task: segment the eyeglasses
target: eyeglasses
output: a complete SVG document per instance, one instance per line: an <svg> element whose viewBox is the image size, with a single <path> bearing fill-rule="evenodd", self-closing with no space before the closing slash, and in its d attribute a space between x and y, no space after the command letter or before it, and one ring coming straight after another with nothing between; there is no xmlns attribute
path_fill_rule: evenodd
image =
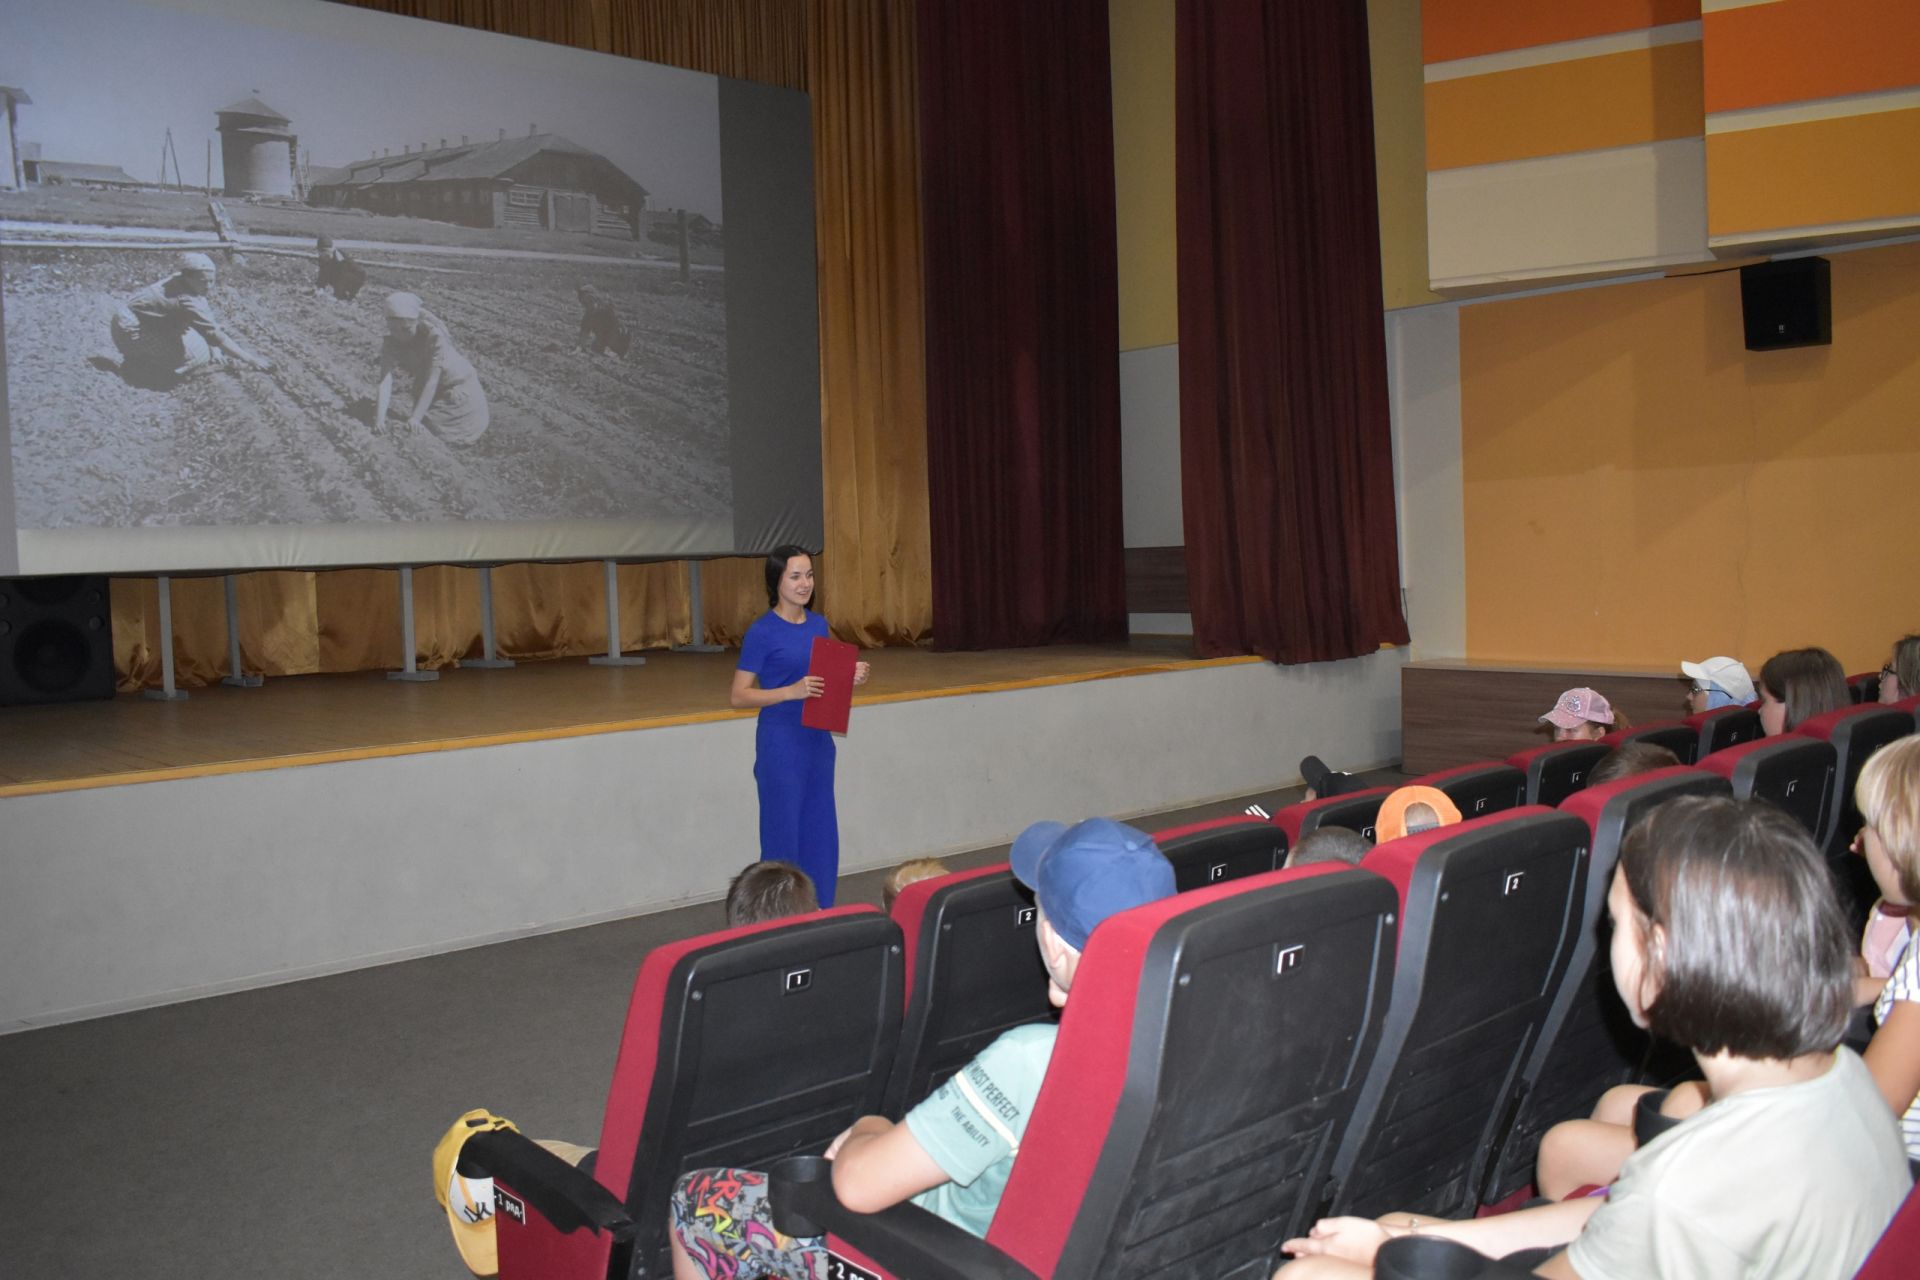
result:
<svg viewBox="0 0 1920 1280"><path fill-rule="evenodd" d="M1894 676L1896 674L1894 666L1890 661L1881 668L1879 675L1883 678Z"/></svg>

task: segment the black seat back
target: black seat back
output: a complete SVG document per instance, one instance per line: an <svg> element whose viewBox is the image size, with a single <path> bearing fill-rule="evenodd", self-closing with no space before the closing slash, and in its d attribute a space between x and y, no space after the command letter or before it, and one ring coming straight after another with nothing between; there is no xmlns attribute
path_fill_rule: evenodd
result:
<svg viewBox="0 0 1920 1280"><path fill-rule="evenodd" d="M1611 751L1610 747L1594 741L1569 741L1538 747L1509 758L1507 763L1522 770L1526 778L1524 803L1557 806L1568 796L1584 788L1591 770Z"/></svg>
<svg viewBox="0 0 1920 1280"><path fill-rule="evenodd" d="M1052 1017L1054 1010L1048 998L1048 977L1035 940L1035 907L1032 895L1003 864L907 884L891 912L906 940L907 1007L892 1075L885 1092L884 1114L897 1118L924 1098L1008 1028Z"/></svg>
<svg viewBox="0 0 1920 1280"><path fill-rule="evenodd" d="M1575 817L1542 807L1526 808L1381 844L1362 862L1401 888L1402 906L1396 978L1381 1045L1334 1167L1328 1211L1373 1216L1399 1208L1451 1217L1471 1212L1529 1054L1573 950L1587 882L1589 830Z"/></svg>
<svg viewBox="0 0 1920 1280"><path fill-rule="evenodd" d="M1830 743L1794 733L1771 738L1755 739L1702 758L1699 766L1728 779L1736 798L1765 800L1789 812L1817 841L1826 829L1837 755Z"/></svg>
<svg viewBox="0 0 1920 1280"><path fill-rule="evenodd" d="M1466 820L1484 817L1514 808L1526 802L1527 776L1522 770L1508 763L1487 762L1440 771L1414 779L1410 785L1430 786L1446 794Z"/></svg>
<svg viewBox="0 0 1920 1280"><path fill-rule="evenodd" d="M1177 827L1153 833L1154 842L1173 865L1177 890L1185 891L1282 868L1288 847L1285 833L1273 822L1242 815Z"/></svg>
<svg viewBox="0 0 1920 1280"><path fill-rule="evenodd" d="M1828 807L1826 832L1821 840L1829 865L1841 887L1842 903L1855 930L1862 926L1878 891L1864 860L1848 852L1863 821L1852 796L1860 773L1869 757L1884 745L1914 733L1914 717L1895 708L1874 704L1848 707L1804 720L1796 732L1828 741L1835 749L1836 765Z"/></svg>
<svg viewBox="0 0 1920 1280"><path fill-rule="evenodd" d="M859 1116L878 1110L899 1039L904 948L897 924L869 907L848 907L679 941L650 951L637 976L603 1121L594 1178L622 1199L635 1222L636 1268L667 1274L666 1204L675 1179L688 1170L709 1166L764 1168L782 1157L821 1147Z"/></svg>
<svg viewBox="0 0 1920 1280"><path fill-rule="evenodd" d="M1757 710L1744 706L1729 706L1688 717L1686 722L1697 730L1699 737L1698 760L1711 754L1746 742L1761 739L1763 732Z"/></svg>
<svg viewBox="0 0 1920 1280"><path fill-rule="evenodd" d="M989 1238L1041 1274L1065 1277L1268 1276L1279 1261L1280 1241L1310 1225L1319 1189L1377 1045L1393 969L1394 891L1376 875L1322 863L1188 893L1114 917L1091 939L1045 1082ZM1138 969L1103 999L1104 980L1118 976L1124 955L1140 956ZM1070 1222L1032 1221L1057 1215L1079 1185L1086 1187ZM1062 1230L1056 1264L1044 1259Z"/></svg>
<svg viewBox="0 0 1920 1280"><path fill-rule="evenodd" d="M1635 1079L1645 1059L1647 1036L1635 1027L1615 991L1610 968L1605 902L1624 833L1657 804L1679 795L1728 795L1728 782L1712 774L1683 766L1662 769L1585 789L1562 804L1561 810L1584 821L1593 836L1581 916L1567 970L1551 1001L1540 1036L1523 1070L1518 1101L1487 1186L1481 1190L1483 1203L1494 1203L1531 1182L1539 1142L1546 1129L1561 1120L1586 1116L1605 1089Z"/></svg>
<svg viewBox="0 0 1920 1280"><path fill-rule="evenodd" d="M1634 743L1644 743L1664 747L1673 752L1681 765L1689 765L1695 762L1699 753L1699 732L1684 719L1651 723L1637 728L1617 730L1604 736L1602 742L1612 748Z"/></svg>

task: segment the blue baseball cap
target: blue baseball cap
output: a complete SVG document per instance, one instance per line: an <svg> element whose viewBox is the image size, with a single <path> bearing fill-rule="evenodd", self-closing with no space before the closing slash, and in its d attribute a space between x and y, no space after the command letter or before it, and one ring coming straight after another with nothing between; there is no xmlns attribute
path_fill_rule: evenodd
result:
<svg viewBox="0 0 1920 1280"><path fill-rule="evenodd" d="M1091 818L1070 826L1054 821L1040 821L1027 828L1013 842L1010 860L1015 878L1034 891L1054 931L1076 951L1084 951L1093 929L1109 916L1174 894L1175 886L1172 866L1146 833L1106 818Z"/></svg>

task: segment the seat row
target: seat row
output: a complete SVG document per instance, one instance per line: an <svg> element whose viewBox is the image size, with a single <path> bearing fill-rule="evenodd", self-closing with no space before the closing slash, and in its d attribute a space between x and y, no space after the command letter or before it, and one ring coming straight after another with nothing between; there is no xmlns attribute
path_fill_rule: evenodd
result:
<svg viewBox="0 0 1920 1280"><path fill-rule="evenodd" d="M983 1242L908 1204L874 1215L853 1215L835 1203L822 1161L807 1155L777 1167L772 1204L788 1234L829 1234L844 1275L972 1276L1262 1275L1276 1262L1278 1243L1326 1212L1463 1214L1528 1182L1540 1132L1656 1064L1614 997L1596 927L1621 836L1642 811L1675 794L1727 794L1727 778L1683 766L1584 790L1559 808L1528 804L1377 846L1358 867L1269 868L1295 816L1234 820L1159 833L1194 889L1114 917L1092 937L1002 1206ZM503 1277L665 1275L666 1200L678 1173L701 1166L759 1167L819 1149L861 1113L901 1114L1007 1027L1048 1016L1031 900L1001 867L910 884L889 917L860 906L690 939L650 953L636 979L592 1174L577 1171L511 1131L474 1137L463 1160L495 1179ZM1269 869L1234 877L1228 870L1264 839Z"/></svg>

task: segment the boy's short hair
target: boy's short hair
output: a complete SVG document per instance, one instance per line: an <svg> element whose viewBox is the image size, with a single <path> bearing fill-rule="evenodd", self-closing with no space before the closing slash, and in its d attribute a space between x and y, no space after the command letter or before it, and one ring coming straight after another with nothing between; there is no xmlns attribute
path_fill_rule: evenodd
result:
<svg viewBox="0 0 1920 1280"><path fill-rule="evenodd" d="M938 858L920 858L907 861L894 868L882 882L882 908L889 913L902 890L909 884L949 874L951 869Z"/></svg>
<svg viewBox="0 0 1920 1280"><path fill-rule="evenodd" d="M808 913L819 909L814 884L804 871L789 862L763 860L749 864L730 881L725 901L727 925L732 928Z"/></svg>
<svg viewBox="0 0 1920 1280"><path fill-rule="evenodd" d="M1666 747L1651 742L1629 742L1610 751L1590 772L1586 786L1592 787L1666 767L1675 767L1681 763L1677 755Z"/></svg>
<svg viewBox="0 0 1920 1280"><path fill-rule="evenodd" d="M1657 982L1657 994L1645 1011L1650 1031L1704 1055L1726 1052L1738 1057L1781 1060L1834 1049L1845 1031L1852 1005L1850 946L1832 877L1803 827L1783 811L1765 802L1694 796L1674 798L1658 806L1626 835L1618 863L1634 907L1647 923L1647 972ZM1657 924L1665 940L1656 946L1650 930Z"/></svg>
<svg viewBox="0 0 1920 1280"><path fill-rule="evenodd" d="M1875 830L1898 876L1902 896L1908 904L1920 903L1920 736L1908 736L1880 748L1867 761L1855 785L1855 802L1866 824Z"/></svg>
<svg viewBox="0 0 1920 1280"><path fill-rule="evenodd" d="M1785 730L1794 730L1808 718L1852 705L1844 668L1830 652L1818 647L1782 651L1769 659L1761 668L1759 684L1776 700L1786 705Z"/></svg>
<svg viewBox="0 0 1920 1280"><path fill-rule="evenodd" d="M1342 827L1329 825L1320 827L1309 833L1287 854L1284 865L1289 868L1324 862L1337 862L1356 866L1372 846L1371 842L1358 832Z"/></svg>

